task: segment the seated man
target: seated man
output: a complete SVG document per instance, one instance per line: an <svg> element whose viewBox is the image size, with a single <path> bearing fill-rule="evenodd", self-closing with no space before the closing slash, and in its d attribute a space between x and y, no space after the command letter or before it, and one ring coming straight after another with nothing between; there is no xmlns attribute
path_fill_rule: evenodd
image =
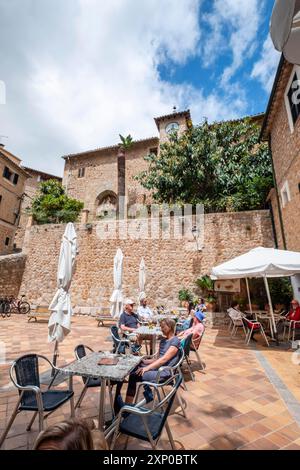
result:
<svg viewBox="0 0 300 470"><path fill-rule="evenodd" d="M258 323L259 322L248 320L247 321L246 315L242 312L239 309L240 306L237 301L233 301L229 310L228 308L228 313L233 322L236 326L243 326L243 318L245 318L248 323L251 322L252 324L256 324L257 327ZM254 337L254 334L257 332L255 327L252 332L251 337L250 339L256 342L257 341Z"/></svg>
<svg viewBox="0 0 300 470"><path fill-rule="evenodd" d="M124 302L124 310L120 317L119 324L120 329L124 333L134 333L135 331L140 325L137 314L133 312L134 301L127 297ZM130 339L137 342L137 347L133 349L136 353L140 348L141 350L140 340L137 336L133 334Z"/></svg>
<svg viewBox="0 0 300 470"><path fill-rule="evenodd" d="M294 298L291 302L291 307L288 313L285 318L284 322L278 327L280 333L282 330L282 325L287 324L294 321L296 322L300 322L300 309L299 302L295 299ZM300 323L297 323L293 324L292 322L291 327L294 328L299 329L300 327Z"/></svg>
<svg viewBox="0 0 300 470"><path fill-rule="evenodd" d="M153 314L152 310L148 307L147 303L147 299L145 296L140 299L140 305L137 310L137 314L141 321L148 321L152 319L153 318Z"/></svg>
<svg viewBox="0 0 300 470"><path fill-rule="evenodd" d="M286 319L290 321L300 321L300 309L299 302L295 299L294 298L291 302L291 307L287 315L286 314ZM300 328L300 324L299 324L295 326Z"/></svg>
<svg viewBox="0 0 300 470"><path fill-rule="evenodd" d="M173 366L177 363L180 346L180 339L175 336L175 321L172 319L163 319L160 324L164 337L160 342L158 359L144 359L138 367L130 374L126 397L126 403L132 403L136 392L136 383L142 381L155 382L157 376L158 370L161 366ZM119 382L117 384L115 398L115 412L117 413L122 405L122 401L120 394L123 383ZM172 375L169 370L162 372L160 377L165 381Z"/></svg>
<svg viewBox="0 0 300 470"><path fill-rule="evenodd" d="M241 324L242 326L242 320L245 316L244 313L239 310L239 306L240 307L237 301L233 301L231 305L231 308L228 309L228 313L231 319L235 322L237 322Z"/></svg>

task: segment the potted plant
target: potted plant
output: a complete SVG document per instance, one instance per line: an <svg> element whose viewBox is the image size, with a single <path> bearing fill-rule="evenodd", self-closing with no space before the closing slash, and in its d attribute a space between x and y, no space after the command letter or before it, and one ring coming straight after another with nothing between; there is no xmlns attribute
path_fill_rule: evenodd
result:
<svg viewBox="0 0 300 470"><path fill-rule="evenodd" d="M200 278L196 280L196 285L200 288L201 292L205 295L207 295L214 292L214 283L210 277L211 276L205 275Z"/></svg>
<svg viewBox="0 0 300 470"><path fill-rule="evenodd" d="M186 307L188 303L192 301L193 297L193 295L188 289L184 288L183 288L179 290L178 294L178 298L181 303L182 308L183 307Z"/></svg>
<svg viewBox="0 0 300 470"><path fill-rule="evenodd" d="M216 310L216 306L217 298L210 294L206 297L206 307L208 312L214 312Z"/></svg>

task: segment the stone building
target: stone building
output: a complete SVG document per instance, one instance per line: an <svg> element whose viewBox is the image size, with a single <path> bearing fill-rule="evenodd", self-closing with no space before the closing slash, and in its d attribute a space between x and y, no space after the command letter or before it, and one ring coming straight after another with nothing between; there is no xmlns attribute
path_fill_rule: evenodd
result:
<svg viewBox="0 0 300 470"><path fill-rule="evenodd" d="M29 176L25 169L21 167L21 160L6 149L5 149L3 144L0 144L0 255L12 253L14 248L14 237L19 223L21 207L23 198L26 181Z"/></svg>
<svg viewBox="0 0 300 470"><path fill-rule="evenodd" d="M21 249L23 244L23 240L26 227L30 216L28 211L31 207L32 201L35 197L39 188L39 184L50 179L54 179L62 183L62 178L57 176L34 169L27 167L23 166L22 168L27 172L28 178L25 183L24 192L20 209L20 216L18 226L15 237L15 242L16 248Z"/></svg>
<svg viewBox="0 0 300 470"><path fill-rule="evenodd" d="M300 215L300 99L300 66L289 64L282 55L278 68L261 131L261 137L269 143L273 163L275 187L271 191L269 195L273 215L277 246L280 248L295 251L300 251L300 232L298 226ZM300 293L297 286L295 290L300 300ZM300 284L298 279L295 286Z"/></svg>
<svg viewBox="0 0 300 470"><path fill-rule="evenodd" d="M143 159L148 153L158 153L160 143L166 141L169 132L176 129L180 134L187 129L191 122L190 110L180 112L175 111L171 114L155 118L155 122L160 136L134 141L132 147L125 152L121 150L119 145L115 145L75 154L64 156L65 164L63 183L69 196L76 198L84 202L84 209L86 220L90 222L114 215L119 210L117 206L120 195L126 198L129 215L136 217L135 204L149 204L151 200L150 194L133 178L140 172L147 169L147 162Z"/></svg>

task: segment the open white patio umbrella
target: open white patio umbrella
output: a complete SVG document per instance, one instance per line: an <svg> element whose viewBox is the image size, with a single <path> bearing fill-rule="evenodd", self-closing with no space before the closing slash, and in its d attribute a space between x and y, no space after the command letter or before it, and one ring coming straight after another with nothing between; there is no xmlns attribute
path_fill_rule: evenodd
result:
<svg viewBox="0 0 300 470"><path fill-rule="evenodd" d="M142 258L140 263L139 270L139 301L146 297L145 291L146 277L146 269L145 265L144 258Z"/></svg>
<svg viewBox="0 0 300 470"><path fill-rule="evenodd" d="M283 53L286 59L291 63L296 64L300 64L300 49L299 45L300 37L300 0L276 0L274 6L271 18L270 27L270 33L275 49Z"/></svg>
<svg viewBox="0 0 300 470"><path fill-rule="evenodd" d="M57 276L57 290L52 301L49 306L49 310L52 311L48 324L48 341L50 342L55 341L53 364L56 364L56 361L58 353L58 343L62 342L69 333L71 328L71 319L72 311L70 295L69 291L73 274L77 249L77 237L73 223L68 223L62 238L59 258Z"/></svg>
<svg viewBox="0 0 300 470"><path fill-rule="evenodd" d="M123 260L123 253L119 247L114 258L113 276L114 280L114 290L111 296L110 301L112 303L111 308L111 314L114 318L118 318L121 315L123 306L122 282Z"/></svg>
<svg viewBox="0 0 300 470"><path fill-rule="evenodd" d="M248 283L248 278L261 277L264 281L271 313L274 332L276 333L276 327L270 293L267 278L291 276L300 273L300 253L270 248L258 247L242 255L232 259L218 266L212 268L211 279L229 279L244 278L246 279L249 302L251 307L251 302Z"/></svg>

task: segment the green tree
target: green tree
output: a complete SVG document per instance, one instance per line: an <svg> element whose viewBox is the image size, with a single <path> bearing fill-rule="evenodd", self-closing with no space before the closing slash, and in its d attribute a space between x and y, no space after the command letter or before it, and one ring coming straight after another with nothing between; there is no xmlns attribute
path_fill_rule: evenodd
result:
<svg viewBox="0 0 300 470"><path fill-rule="evenodd" d="M267 194L271 188L273 183L271 163L267 144L259 142L259 126L248 119L210 124L205 120L200 126L190 127L181 137L177 132L171 133L167 142L161 145L159 155L149 154L144 159L150 163L148 169L135 177L146 189L151 190L154 198L157 202L176 203L204 204L206 212L250 210L264 207Z"/></svg>
<svg viewBox="0 0 300 470"><path fill-rule="evenodd" d="M84 205L82 202L67 196L61 183L54 179L53 179L40 183L38 195L37 194L32 203L31 212L35 221L40 224L51 223L60 223L75 222L77 219Z"/></svg>

